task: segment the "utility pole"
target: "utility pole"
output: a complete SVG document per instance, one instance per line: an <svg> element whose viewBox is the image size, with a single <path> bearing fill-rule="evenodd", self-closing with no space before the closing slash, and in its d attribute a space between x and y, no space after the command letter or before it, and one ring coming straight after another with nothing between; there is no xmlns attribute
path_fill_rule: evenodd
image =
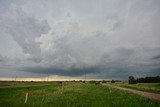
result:
<svg viewBox="0 0 160 107"><path fill-rule="evenodd" d="M16 82L17 77L16 75L15 80Z"/></svg>
<svg viewBox="0 0 160 107"><path fill-rule="evenodd" d="M84 69L84 76L85 76L84 80L86 83L86 71Z"/></svg>

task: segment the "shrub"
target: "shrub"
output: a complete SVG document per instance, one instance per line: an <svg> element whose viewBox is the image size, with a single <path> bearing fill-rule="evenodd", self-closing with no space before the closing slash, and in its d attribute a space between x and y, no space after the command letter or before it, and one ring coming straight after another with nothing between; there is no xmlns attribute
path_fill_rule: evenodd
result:
<svg viewBox="0 0 160 107"><path fill-rule="evenodd" d="M115 80L112 80L111 83L115 83Z"/></svg>
<svg viewBox="0 0 160 107"><path fill-rule="evenodd" d="M129 82L128 80L129 84L137 84L137 80L132 76L127 77L129 78Z"/></svg>

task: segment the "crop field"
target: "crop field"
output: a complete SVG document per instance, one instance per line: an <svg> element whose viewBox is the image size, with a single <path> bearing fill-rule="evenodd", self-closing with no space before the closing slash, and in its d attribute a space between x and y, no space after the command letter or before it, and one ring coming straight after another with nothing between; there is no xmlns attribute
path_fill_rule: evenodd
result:
<svg viewBox="0 0 160 107"><path fill-rule="evenodd" d="M118 82L111 85L114 85L122 87L134 89L144 91L156 93L160 93L160 83L145 83L131 84L120 82Z"/></svg>
<svg viewBox="0 0 160 107"><path fill-rule="evenodd" d="M140 96L138 95L122 91L110 87L106 85L92 83L86 82L87 83L79 82L0 82L0 107L34 107L85 107L160 107L160 101L151 100ZM26 93L28 93L28 96L27 101L26 98ZM26 104L25 101L26 100Z"/></svg>

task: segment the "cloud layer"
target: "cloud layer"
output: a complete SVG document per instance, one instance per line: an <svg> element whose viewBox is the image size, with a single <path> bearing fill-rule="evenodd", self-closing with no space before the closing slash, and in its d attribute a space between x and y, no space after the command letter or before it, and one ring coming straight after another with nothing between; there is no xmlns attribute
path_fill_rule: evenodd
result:
<svg viewBox="0 0 160 107"><path fill-rule="evenodd" d="M160 1L156 0L152 1L148 0L124 0L120 1L116 0L106 0L102 1L94 0L88 0L76 1L72 0L66 1L57 1L59 0L51 1L48 0L44 1L25 1L0 1L0 73L4 75L9 75L8 72L4 73L3 69L14 68L18 72L26 72L41 75L43 73L67 76L79 76L84 75L84 71L90 78L114 78L123 79L130 75L138 76L151 75L159 75L160 65L160 22ZM26 73L23 74L27 76Z"/></svg>

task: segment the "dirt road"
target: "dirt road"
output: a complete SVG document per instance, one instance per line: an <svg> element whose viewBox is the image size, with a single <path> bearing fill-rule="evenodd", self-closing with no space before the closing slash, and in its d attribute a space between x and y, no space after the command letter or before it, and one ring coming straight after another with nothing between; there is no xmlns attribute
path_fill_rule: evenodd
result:
<svg viewBox="0 0 160 107"><path fill-rule="evenodd" d="M150 99L159 100L160 102L160 94L153 93L141 91L136 90L132 89L119 87L117 86L112 86L111 84L111 87L125 91L132 93L134 93L145 97Z"/></svg>

